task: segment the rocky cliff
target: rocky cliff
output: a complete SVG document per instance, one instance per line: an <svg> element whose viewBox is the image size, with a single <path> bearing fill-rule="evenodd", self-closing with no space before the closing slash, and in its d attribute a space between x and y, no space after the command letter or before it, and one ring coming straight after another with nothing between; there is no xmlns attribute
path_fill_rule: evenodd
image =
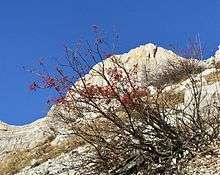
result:
<svg viewBox="0 0 220 175"><path fill-rule="evenodd" d="M91 149L88 145L79 143L68 139L68 134L63 123L56 121L55 113L57 109L53 106L45 117L25 126L13 126L0 122L0 175L10 175L14 174L21 175L44 175L49 174L53 175L82 174L89 174L87 167L81 167L81 162L86 155L91 154ZM127 53L115 56L126 66L127 70L137 63L139 67L138 76L138 80L141 84L146 81L163 81L163 71L173 64L179 65L179 60L190 61L180 56L169 50L157 46L153 44L147 44L131 50ZM220 51L217 51L213 57L204 61L196 61L201 68L201 72L198 73L203 77L204 86L203 93L206 94L205 101L210 103L215 99L220 91L219 82L214 73L219 71L215 63L220 61ZM185 79L184 81L167 85L164 91L170 91L181 92L183 95L179 105L187 104L190 99L190 89L188 85L189 80ZM213 159L216 165L210 168L203 168L202 172L197 168L197 172L193 172L191 167L189 172L192 174L218 174L220 171L220 164L219 149L218 144L214 146L217 158ZM86 81L94 84L101 83L100 77L96 76L93 69L99 69L99 64L96 64L86 77ZM150 93L155 93L156 89L153 84L149 84ZM112 63L106 58L105 63L106 67L111 67ZM193 164L194 167L198 166L197 164ZM209 160L213 158L210 156ZM145 75L146 71L148 76Z"/></svg>

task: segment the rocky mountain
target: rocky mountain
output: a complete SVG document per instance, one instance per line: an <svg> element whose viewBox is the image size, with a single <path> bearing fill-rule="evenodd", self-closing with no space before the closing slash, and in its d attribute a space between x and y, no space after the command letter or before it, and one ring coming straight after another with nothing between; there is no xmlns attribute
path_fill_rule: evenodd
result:
<svg viewBox="0 0 220 175"><path fill-rule="evenodd" d="M57 109L54 105L45 117L27 125L21 126L14 126L6 124L2 122L0 124L0 175L44 175L48 174L53 175L66 175L89 174L89 167L82 167L81 163L85 157L92 153L89 145L69 138L68 130L65 130L65 124L57 120L55 115ZM180 56L169 50L157 46L153 44L146 44L131 50L127 53L120 55L116 55L116 58L122 62L125 65L126 69L130 69L134 65L138 63L138 81L142 87L147 82L152 82L146 86L152 94L157 92L156 82L162 82L161 85L166 84L166 86L163 91L170 91L182 94L179 102L179 106L188 104L191 98L190 94L189 79L185 79L177 83L173 82L167 85L166 75L167 77L167 71L164 75L164 71L174 64L178 67L181 62L189 62L193 61ZM219 74L219 67L216 67L216 63L220 62L220 50L218 50L214 56L205 60L194 60L200 68L200 72L197 74L201 75L203 84L202 94L204 94L204 108L207 104L214 103L220 92L220 79L216 78L216 73ZM220 156L219 152L220 148L217 142L214 147L215 157L208 153L202 158L194 159L195 162L200 162L199 164L195 163L190 164L188 169L190 174L219 174L220 170ZM100 64L96 64L93 68L85 77L86 81L92 84L102 84L102 81L99 76L95 75L94 69L99 69ZM105 67L111 67L112 65L108 57L105 61ZM206 168L207 163L212 160L211 165ZM195 168L201 166L204 168ZM80 84L80 80L76 83ZM194 167L197 171L193 171Z"/></svg>

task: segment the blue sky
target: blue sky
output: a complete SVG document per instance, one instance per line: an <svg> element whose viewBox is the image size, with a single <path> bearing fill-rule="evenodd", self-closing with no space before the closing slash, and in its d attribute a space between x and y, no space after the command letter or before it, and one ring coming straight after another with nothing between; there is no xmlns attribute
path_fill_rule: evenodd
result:
<svg viewBox="0 0 220 175"><path fill-rule="evenodd" d="M62 45L78 39L83 36L89 36L91 25L96 24L100 26L107 31L111 31L114 25L120 34L120 52L124 52L141 44L152 42L165 47L171 44L184 44L188 39L193 37L199 33L201 40L207 45L207 55L211 55L220 43L220 19L220 0L183 0L179 1L175 0L101 0L23 0L15 1L9 0L5 1L0 1L0 98L0 120L12 124L25 124L44 116L48 109L46 102L50 94L46 92L30 92L27 87L32 80L32 78L27 72L23 71L22 66L27 65L34 65L38 59L43 57L50 59L61 56L63 52Z"/></svg>

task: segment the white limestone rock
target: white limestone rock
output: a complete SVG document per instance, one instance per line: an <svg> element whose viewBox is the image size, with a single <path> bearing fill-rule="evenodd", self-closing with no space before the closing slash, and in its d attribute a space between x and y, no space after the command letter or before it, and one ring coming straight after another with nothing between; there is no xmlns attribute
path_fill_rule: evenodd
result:
<svg viewBox="0 0 220 175"><path fill-rule="evenodd" d="M2 122L0 124L0 161L9 153L13 151L24 149L29 149L33 148L38 145L47 141L48 139L55 138L57 134L54 129L64 128L64 125L56 119L53 115L54 115L54 111L51 109L45 117L37 120L34 122L30 124L19 126L9 125Z"/></svg>
<svg viewBox="0 0 220 175"><path fill-rule="evenodd" d="M8 154L6 153L18 149L32 148L52 136L56 138L50 143L53 145L59 145L64 140L68 138L68 132L61 129L65 128L63 124L56 120L55 114L57 109L54 105L48 113L45 118L37 120L37 121L27 125L21 126L14 126L8 125L2 122L0 124L0 161ZM182 60L187 61L186 59L177 55L173 52L157 46L153 44L146 44L131 50L127 53L114 56L124 65L127 70L132 69L133 65L138 64L138 76L137 82L143 83L148 79L154 78L160 75L170 64L177 64ZM83 169L80 169L81 158L87 154L87 148L82 147L64 154L54 159L49 160L39 165L34 167L36 159L32 161L32 166L27 167L16 175L41 175L52 174L57 175L59 174L64 175L69 173L69 175L83 174ZM184 103L188 103L191 98L191 89L189 88L190 80L185 81L180 83L166 88L167 91L173 88L176 92L181 91L185 91L185 99ZM203 89L203 93L206 98L203 103L209 102L217 92L220 93L220 83L216 83L211 85L205 85ZM102 79L98 76L96 74L94 70L99 70L101 62L93 67L93 69L84 77L86 81L95 84L103 84ZM220 50L216 52L214 57L207 61L198 61L204 68L208 68L212 59L220 60ZM215 71L214 67L213 69L207 69L201 73L201 77L207 75ZM107 58L104 62L106 68L110 67L114 64L110 61L111 58ZM62 132L62 134L57 136L51 128L54 127ZM147 87L153 95L158 90L152 86ZM86 117L87 119L93 117L89 113ZM76 84L80 85L80 80ZM65 110L61 112L65 115Z"/></svg>
<svg viewBox="0 0 220 175"><path fill-rule="evenodd" d="M89 175L89 166L91 165L83 166L83 158L85 158L93 153L91 149L88 145L87 145L80 147L69 152L70 153L65 153L54 159L50 159L47 161L37 166L33 167L27 167L20 172L15 175L49 175L47 174L56 175L76 175L87 174Z"/></svg>
<svg viewBox="0 0 220 175"><path fill-rule="evenodd" d="M204 61L208 66L209 68L213 68L215 64L220 62L220 44L218 47L218 50L216 51L214 56L212 56L206 60Z"/></svg>
<svg viewBox="0 0 220 175"><path fill-rule="evenodd" d="M208 85L204 85L200 88L198 88L198 91L201 91L201 101L200 106L201 108L205 108L206 107L214 104L216 105L220 105L219 97L220 95L220 83L218 82ZM186 107L187 105L189 109L193 109L193 106L195 102L193 95L194 95L193 90L192 88L188 88L185 92L184 101Z"/></svg>

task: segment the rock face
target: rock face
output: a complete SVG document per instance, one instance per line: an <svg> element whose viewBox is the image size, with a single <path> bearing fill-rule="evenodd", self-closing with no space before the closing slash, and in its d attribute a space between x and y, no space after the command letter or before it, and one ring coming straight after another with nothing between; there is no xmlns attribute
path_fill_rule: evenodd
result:
<svg viewBox="0 0 220 175"><path fill-rule="evenodd" d="M71 151L67 153L64 153L58 157L54 159L51 159L47 161L36 167L32 166L27 167L17 174L15 175L44 175L48 174L55 175L73 175L90 174L90 171L89 173L87 167L83 167L82 164L83 157L84 157L88 156L90 147L86 145L87 146L80 147Z"/></svg>
<svg viewBox="0 0 220 175"><path fill-rule="evenodd" d="M60 130L64 128L63 124L56 121L56 117L54 117L55 111L53 107L44 118L38 120L28 125L20 126L14 126L8 125L2 122L0 124L0 161L4 161L8 154L16 150L29 149L34 148L40 144L43 143L52 138L54 146L58 145L59 141L62 140L62 136L56 134L52 128ZM147 44L131 50L127 53L120 55L116 55L116 58L122 62L127 69L138 63L139 68L138 76L138 80L141 84L149 79L157 77L172 63L179 64L179 61L188 61L188 60L177 55L173 52L157 46L153 44ZM34 159L32 164L22 169L17 175L44 175L48 174L59 175L65 175L87 174L80 165L83 156L88 154L88 148L85 146L66 152L56 157L36 164ZM215 55L206 61L198 61L204 70L201 74L204 77L216 71L213 65L213 61L217 62L220 61L220 49ZM217 98L214 96L220 92L219 82L215 82L211 84L206 83L202 92L205 97L204 101L210 102L210 99ZM175 91L184 91L185 96L183 103L188 103L191 98L190 93L192 89L188 85L189 80L184 80L186 81L167 87L167 90L171 89ZM86 80L92 83L102 83L100 77L96 76L93 70L91 70L88 75L85 76ZM104 61L106 67L111 67L112 64L109 58ZM99 69L99 63L92 68L95 69ZM155 91L154 87L151 87L152 91Z"/></svg>
<svg viewBox="0 0 220 175"><path fill-rule="evenodd" d="M151 44L142 45L139 47L131 50L127 53L120 55L114 55L115 58L120 61L121 64L128 70L132 69L134 65L138 64L138 79L137 81L141 82L146 81L143 79L151 79L157 77L166 69L172 64L179 64L180 61L187 60L177 55L173 52L169 50L167 50L163 48L150 43ZM106 69L113 66L113 64L111 60L111 58L107 58L103 63L100 63L94 66L90 72L85 77L87 81L87 82L94 83L94 82L99 84L103 83L99 76L97 76L93 70L99 70L101 64L104 64Z"/></svg>
<svg viewBox="0 0 220 175"><path fill-rule="evenodd" d="M18 150L27 149L31 149L37 146L38 145L43 143L53 138L56 139L55 134L58 139L57 142L58 143L62 136L56 134L55 130L63 130L63 124L55 119L54 115L55 113L54 107L52 107L45 117L37 120L33 123L21 126L8 125L8 124L1 122L0 125L0 160L1 160L9 153Z"/></svg>
<svg viewBox="0 0 220 175"><path fill-rule="evenodd" d="M23 149L32 148L41 142L44 142L47 138L48 140L50 130L47 124L47 118L43 118L36 121L28 125L22 126L14 126L3 123L0 124L0 160L5 153L13 151L17 149Z"/></svg>
<svg viewBox="0 0 220 175"><path fill-rule="evenodd" d="M219 103L218 102L218 98L220 94L220 83L218 82L208 85L207 84L202 86L201 91L201 102L200 104L201 108L204 108L211 105ZM193 96L192 98L193 91L192 93L192 88L187 88L185 92L185 97L184 101L185 105L189 105L194 103Z"/></svg>
<svg viewBox="0 0 220 175"><path fill-rule="evenodd" d="M220 62L220 46L219 44L218 49L215 53L214 56L212 56L205 61L206 63L206 65L207 63L209 67L213 67L213 64L218 63Z"/></svg>

